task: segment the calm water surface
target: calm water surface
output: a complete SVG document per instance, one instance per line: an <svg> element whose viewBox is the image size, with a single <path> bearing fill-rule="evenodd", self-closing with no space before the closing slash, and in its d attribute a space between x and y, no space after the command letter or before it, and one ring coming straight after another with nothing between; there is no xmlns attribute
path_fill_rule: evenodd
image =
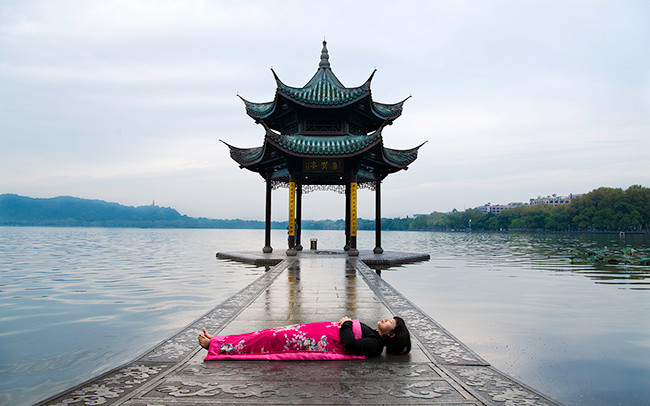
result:
<svg viewBox="0 0 650 406"><path fill-rule="evenodd" d="M221 230L172 230L73 228L0 228L0 404L21 405L31 404L77 383L129 361L179 330L264 273L263 269L215 259L216 248L235 249L258 239L258 232L241 231L226 233Z"/></svg>
<svg viewBox="0 0 650 406"><path fill-rule="evenodd" d="M612 251L631 247L650 248L648 236L629 235L622 239L617 235L564 235L519 233L503 234L465 233L390 233L390 239L408 241L414 251L430 252L432 258L428 262L382 271L382 277L497 368L568 405L650 405L650 267L592 264L571 264L568 252L607 247Z"/></svg>
<svg viewBox="0 0 650 406"><path fill-rule="evenodd" d="M381 276L494 366L568 405L646 405L650 392L650 267L586 264L570 264L567 252L607 246L611 249L649 246L648 236L584 236L524 234L385 232L383 238L384 249L431 253L431 261L383 270ZM0 404L28 405L130 360L182 328L261 275L265 269L215 259L215 252L246 248L259 249L263 244L263 230L168 230L0 227ZM319 249L341 248L341 232L303 230L303 239L318 238ZM359 248L368 250L374 246L374 232L359 232ZM272 236L276 249L284 249L285 230L276 230Z"/></svg>

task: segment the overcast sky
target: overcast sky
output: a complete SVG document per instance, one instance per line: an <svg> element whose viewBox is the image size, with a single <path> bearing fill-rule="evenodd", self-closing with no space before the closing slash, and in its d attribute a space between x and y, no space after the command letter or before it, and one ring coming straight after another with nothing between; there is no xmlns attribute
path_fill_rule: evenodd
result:
<svg viewBox="0 0 650 406"><path fill-rule="evenodd" d="M260 175L238 168L220 139L242 148L262 145L264 129L247 116L238 94L251 101L266 102L274 98L275 84L270 68L288 85L303 86L317 70L323 38L327 40L333 73L348 87L360 86L376 68L371 90L375 101L392 104L410 96L402 116L383 132L385 147L407 149L428 140L409 169L389 176L383 185L382 215L389 217L471 208L487 203L527 202L531 197L588 192L600 186L621 187L650 184L650 2L642 1L325 1L65 1L3 0L0 4L0 191L33 197L76 196L136 206L155 203L194 217L264 219L264 183ZM344 218L344 196L331 192L315 192L303 196L303 219ZM278 189L273 194L273 220L287 219L287 189ZM374 219L374 194L360 191L359 216Z"/></svg>

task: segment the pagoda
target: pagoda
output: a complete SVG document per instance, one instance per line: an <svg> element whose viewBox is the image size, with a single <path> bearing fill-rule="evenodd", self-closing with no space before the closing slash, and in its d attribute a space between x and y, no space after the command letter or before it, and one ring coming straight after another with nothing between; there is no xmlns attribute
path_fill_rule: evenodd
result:
<svg viewBox="0 0 650 406"><path fill-rule="evenodd" d="M318 70L303 87L292 87L283 83L271 68L277 87L274 98L271 102L255 103L242 98L248 115L265 129L263 146L249 148L240 148L227 144L232 158L243 168L260 174L266 182L266 216L264 253L271 253L271 190L286 186L289 191L288 255L295 255L301 248L302 194L317 190L330 190L345 194L345 250L352 256L357 256L357 188L367 188L375 191L376 208L375 253L381 254L381 182L387 175L406 169L417 157L420 146L405 150L390 149L383 145L382 130L400 116L406 99L394 104L386 104L373 101L371 93L371 82L376 69L360 87L345 87L334 74L330 66L327 44L324 40Z"/></svg>

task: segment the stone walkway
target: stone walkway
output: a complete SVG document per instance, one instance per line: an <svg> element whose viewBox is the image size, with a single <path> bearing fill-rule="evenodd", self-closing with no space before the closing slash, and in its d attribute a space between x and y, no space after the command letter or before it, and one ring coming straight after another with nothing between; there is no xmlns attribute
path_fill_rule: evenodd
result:
<svg viewBox="0 0 650 406"><path fill-rule="evenodd" d="M285 258L253 283L138 359L40 403L44 405L177 405L246 404L381 404L472 405L554 405L558 403L493 368L383 280L361 260L334 253L323 255L301 253L297 257ZM383 318L398 314L405 319L412 335L413 349L408 356L382 356L376 359L344 361L279 362L257 361L203 361L206 351L198 346L196 337L204 326L210 333L233 334L298 323L337 320L344 315L361 320L370 325Z"/></svg>

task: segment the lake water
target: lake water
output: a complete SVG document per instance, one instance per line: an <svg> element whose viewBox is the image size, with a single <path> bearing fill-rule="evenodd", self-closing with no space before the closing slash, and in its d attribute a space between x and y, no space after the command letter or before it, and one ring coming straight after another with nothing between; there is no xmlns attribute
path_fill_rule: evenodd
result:
<svg viewBox="0 0 650 406"><path fill-rule="evenodd" d="M428 252L432 260L381 271L382 277L497 368L568 405L646 405L650 395L650 267L582 263L570 264L568 251L582 252L607 246L611 250L649 247L649 236L585 235L383 232L383 247L388 250ZM261 275L265 269L215 259L215 252L242 249L262 249L264 230L103 229L97 228L0 228L0 404L29 405L81 381L129 361L170 336ZM303 239L318 238L320 249L342 248L342 232L303 230ZM371 249L374 245L374 232L359 232L359 249ZM273 230L274 248L284 250L285 230Z"/></svg>

